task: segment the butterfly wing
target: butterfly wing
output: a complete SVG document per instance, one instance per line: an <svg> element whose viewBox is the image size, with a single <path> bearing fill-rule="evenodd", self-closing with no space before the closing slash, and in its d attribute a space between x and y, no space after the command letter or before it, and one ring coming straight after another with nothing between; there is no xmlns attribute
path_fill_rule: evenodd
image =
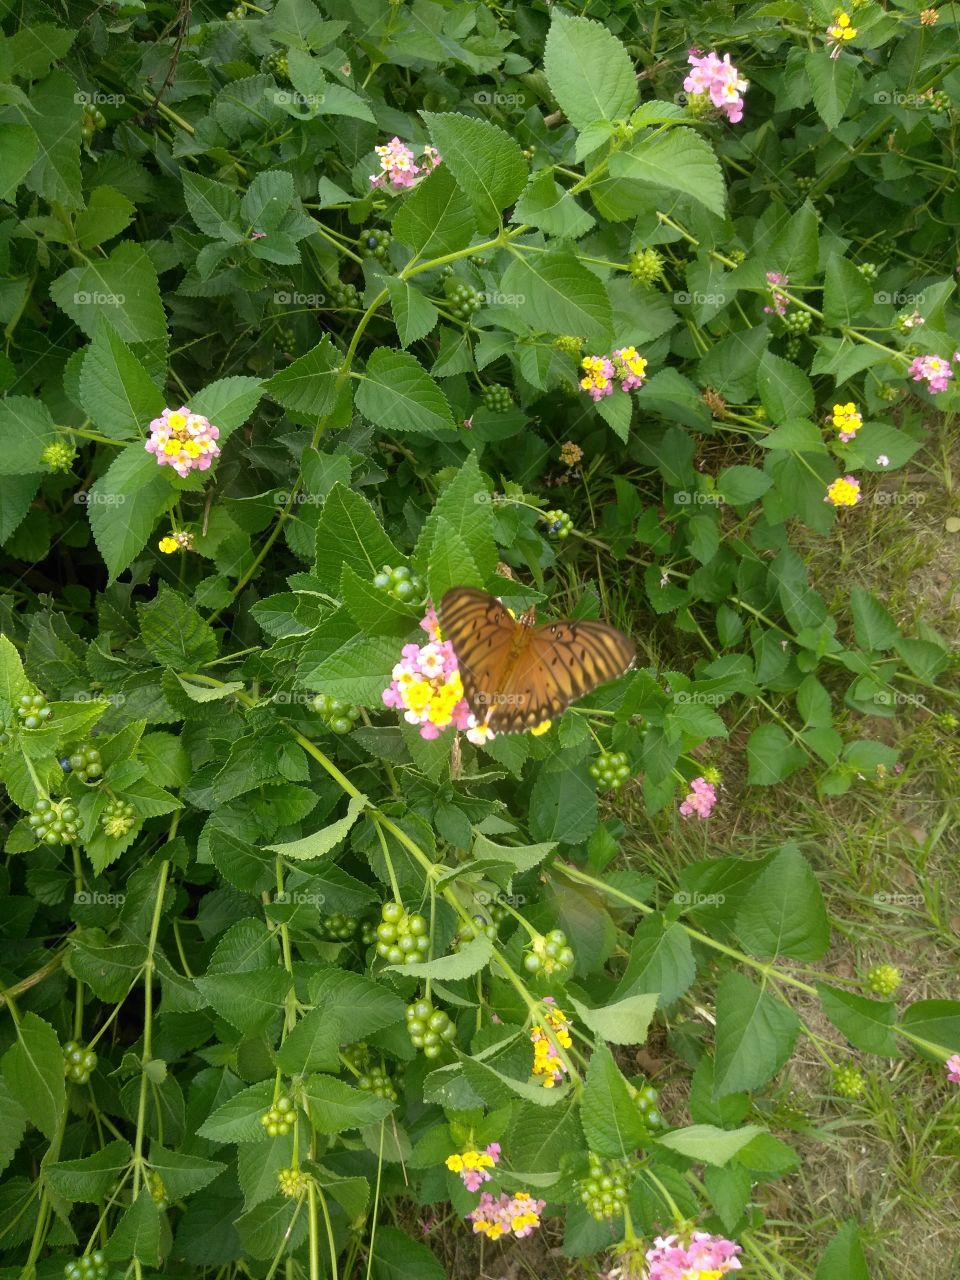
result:
<svg viewBox="0 0 960 1280"><path fill-rule="evenodd" d="M496 733L523 732L558 716L573 702L601 684L624 673L635 661L635 648L630 638L604 623L592 621L559 621L534 629L518 625L502 604L489 594L468 587L448 590L441 603L440 620L444 634L452 643L458 662L466 700L477 719Z"/></svg>
<svg viewBox="0 0 960 1280"><path fill-rule="evenodd" d="M498 599L482 591L469 588L453 588L444 594L440 607L440 621L443 634L453 645L466 700L477 719L482 722L495 704L495 698L505 677L519 628L512 616Z"/></svg>
<svg viewBox="0 0 960 1280"><path fill-rule="evenodd" d="M490 728L496 733L521 732L560 716L569 705L602 684L623 674L632 666L636 656L635 645L626 635L603 622L585 621L559 621L542 626L529 633L529 642L516 656L515 662L509 668L487 719Z"/></svg>

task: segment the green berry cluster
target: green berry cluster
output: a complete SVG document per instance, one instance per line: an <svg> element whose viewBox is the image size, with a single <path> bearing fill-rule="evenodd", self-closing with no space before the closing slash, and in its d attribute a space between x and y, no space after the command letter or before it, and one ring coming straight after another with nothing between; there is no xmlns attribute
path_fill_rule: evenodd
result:
<svg viewBox="0 0 960 1280"><path fill-rule="evenodd" d="M394 1102L398 1101L398 1093L385 1067L381 1064L371 1063L355 1081L356 1087L388 1101Z"/></svg>
<svg viewBox="0 0 960 1280"><path fill-rule="evenodd" d="M313 709L322 716L331 730L336 733L340 734L349 733L360 716L360 711L359 707L321 693L316 696L313 701Z"/></svg>
<svg viewBox="0 0 960 1280"><path fill-rule="evenodd" d="M328 299L336 309L356 309L359 303L360 295L356 287L352 284L338 279L328 286Z"/></svg>
<svg viewBox="0 0 960 1280"><path fill-rule="evenodd" d="M65 473L71 471L76 454L72 446L58 440L44 448L41 455L41 460L50 472L56 473L61 472Z"/></svg>
<svg viewBox="0 0 960 1280"><path fill-rule="evenodd" d="M408 567L402 565L395 568L384 565L381 571L374 576L374 585L379 589L384 590L395 599L404 603L422 603L426 587L422 578Z"/></svg>
<svg viewBox="0 0 960 1280"><path fill-rule="evenodd" d="M364 255L375 257L381 262L387 262L388 251L392 238L390 231L374 229L366 233L361 239L361 249Z"/></svg>
<svg viewBox="0 0 960 1280"><path fill-rule="evenodd" d="M818 179L814 176L807 176L799 175L794 178L794 184L798 192L802 195L806 195L813 189Z"/></svg>
<svg viewBox="0 0 960 1280"><path fill-rule="evenodd" d="M60 762L64 772L71 773L83 782L95 782L102 776L102 764L100 754L97 748L88 743L83 743L68 757Z"/></svg>
<svg viewBox="0 0 960 1280"><path fill-rule="evenodd" d="M277 325L274 330L274 344L281 352L290 353L294 351L296 347L296 335L292 326L286 325Z"/></svg>
<svg viewBox="0 0 960 1280"><path fill-rule="evenodd" d="M28 816L28 822L39 842L52 846L57 845L66 845L77 839L79 833L78 810L70 800L56 802L42 796L35 803Z"/></svg>
<svg viewBox="0 0 960 1280"><path fill-rule="evenodd" d="M949 95L945 91L939 90L931 93L926 100L926 105L931 112L939 114L949 112L951 105L951 100Z"/></svg>
<svg viewBox="0 0 960 1280"><path fill-rule="evenodd" d="M450 309L453 316L463 320L469 320L473 314L484 305L484 297L482 293L474 289L471 285L461 282L450 276L444 280L444 292L451 304Z"/></svg>
<svg viewBox="0 0 960 1280"><path fill-rule="evenodd" d="M622 752L601 752L597 758L589 767L589 773L602 790L619 790L631 776L631 771L626 753Z"/></svg>
<svg viewBox="0 0 960 1280"><path fill-rule="evenodd" d="M574 528L573 520L565 511L558 509L552 509L544 512L544 518L548 526L547 530L548 536L555 539L564 540L569 537Z"/></svg>
<svg viewBox="0 0 960 1280"><path fill-rule="evenodd" d="M872 993L884 997L889 997L896 993L902 983L902 977L899 969L889 964L881 964L872 967L867 973L865 979L867 989Z"/></svg>
<svg viewBox="0 0 960 1280"><path fill-rule="evenodd" d="M125 836L136 825L136 812L134 807L131 803L118 799L112 799L107 802L102 811L99 820L102 829L107 836L116 839Z"/></svg>
<svg viewBox="0 0 960 1280"><path fill-rule="evenodd" d="M879 269L878 265L872 262L865 262L858 265L857 269L862 276L869 282L875 282L879 275Z"/></svg>
<svg viewBox="0 0 960 1280"><path fill-rule="evenodd" d="M634 251L629 260L629 267L632 278L640 284L651 286L664 278L664 258L658 251L652 248Z"/></svg>
<svg viewBox="0 0 960 1280"><path fill-rule="evenodd" d="M147 1183L152 1199L159 1209L167 1208L168 1202L166 1189L161 1176L158 1172L150 1170L147 1175Z"/></svg>
<svg viewBox="0 0 960 1280"><path fill-rule="evenodd" d="M430 1000L424 997L408 1006L406 1010L407 1031L415 1048L422 1049L426 1058L431 1060L439 1057L445 1045L456 1038L456 1027L444 1010L435 1008Z"/></svg>
<svg viewBox="0 0 960 1280"><path fill-rule="evenodd" d="M278 81L289 82L289 73L288 56L286 51L278 50L267 56L264 65L266 70L273 73Z"/></svg>
<svg viewBox="0 0 960 1280"><path fill-rule="evenodd" d="M69 1040L64 1046L64 1067L66 1076L69 1080L79 1084L85 1084L89 1081L91 1073L96 1067L98 1059L96 1053L73 1040Z"/></svg>
<svg viewBox="0 0 960 1280"><path fill-rule="evenodd" d="M64 1280L107 1280L109 1273L109 1268L102 1251L98 1249L92 1253L67 1263L64 1268Z"/></svg>
<svg viewBox="0 0 960 1280"><path fill-rule="evenodd" d="M508 387L492 384L484 387L482 393L483 406L491 412L500 413L508 412L513 406L514 400Z"/></svg>
<svg viewBox="0 0 960 1280"><path fill-rule="evenodd" d="M429 928L426 919L418 913L409 914L400 902L390 901L383 904L381 922L377 928L377 954L391 964L401 964L408 960L422 960L430 950Z"/></svg>
<svg viewBox="0 0 960 1280"><path fill-rule="evenodd" d="M471 921L462 923L459 928L456 944L456 950L480 936L484 935L492 941L497 938L497 923L478 913L473 916Z"/></svg>
<svg viewBox="0 0 960 1280"><path fill-rule="evenodd" d="M536 153L537 147L532 143L527 147L522 149L522 155L528 162L532 161Z"/></svg>
<svg viewBox="0 0 960 1280"><path fill-rule="evenodd" d="M575 358L579 356L585 344L585 340L581 337L572 335L560 335L554 339L554 347L558 350Z"/></svg>
<svg viewBox="0 0 960 1280"><path fill-rule="evenodd" d="M636 1090L633 1095L635 1105L642 1120L648 1129L652 1130L660 1128L663 1123L662 1117L658 1108L659 1092L655 1087L649 1084L645 1084Z"/></svg>
<svg viewBox="0 0 960 1280"><path fill-rule="evenodd" d="M306 1194L310 1180L309 1176L299 1169L290 1167L279 1170L277 1174L279 1190L285 1197L296 1198Z"/></svg>
<svg viewBox="0 0 960 1280"><path fill-rule="evenodd" d="M349 942L356 934L358 921L355 917L339 913L334 913L323 917L318 921L317 930L323 940Z"/></svg>
<svg viewBox="0 0 960 1280"><path fill-rule="evenodd" d="M242 20L245 16L245 7L241 4L227 11L226 18L231 21L237 21Z"/></svg>
<svg viewBox="0 0 960 1280"><path fill-rule="evenodd" d="M588 1152L589 1173L580 1185L580 1198L588 1212L598 1221L614 1218L622 1212L627 1198L628 1178L626 1162L607 1160L592 1152Z"/></svg>
<svg viewBox="0 0 960 1280"><path fill-rule="evenodd" d="M901 394L901 389L892 384L884 384L879 389L877 393L881 399L888 403L891 403L899 398Z"/></svg>
<svg viewBox="0 0 960 1280"><path fill-rule="evenodd" d="M280 1096L268 1110L261 1115L260 1120L265 1129L270 1138L288 1135L295 1120L296 1110L291 1099L286 1096Z"/></svg>
<svg viewBox="0 0 960 1280"><path fill-rule="evenodd" d="M25 694L20 696L17 706L17 713L25 729L38 729L49 718L52 712L44 695L40 694L31 695Z"/></svg>
<svg viewBox="0 0 960 1280"><path fill-rule="evenodd" d="M864 1091L865 1083L862 1073L854 1066L847 1064L834 1069L833 1076L834 1090L839 1096L850 1099L857 1099Z"/></svg>
<svg viewBox="0 0 960 1280"><path fill-rule="evenodd" d="M807 311L793 311L784 317L784 325L788 333L795 336L802 336L809 332L812 322L812 317Z"/></svg>
<svg viewBox="0 0 960 1280"><path fill-rule="evenodd" d="M365 946L374 946L378 940L376 931L377 927L373 920L363 920L360 926L360 937L361 943Z"/></svg>
<svg viewBox="0 0 960 1280"><path fill-rule="evenodd" d="M94 106L85 106L82 117L82 134L84 143L89 145L97 131L103 129L106 125L106 120L102 112Z"/></svg>
<svg viewBox="0 0 960 1280"><path fill-rule="evenodd" d="M564 932L558 929L554 929L544 936L539 935L531 941L529 949L525 952L523 961L524 969L529 973L550 976L558 972L570 969L574 965L575 956Z"/></svg>

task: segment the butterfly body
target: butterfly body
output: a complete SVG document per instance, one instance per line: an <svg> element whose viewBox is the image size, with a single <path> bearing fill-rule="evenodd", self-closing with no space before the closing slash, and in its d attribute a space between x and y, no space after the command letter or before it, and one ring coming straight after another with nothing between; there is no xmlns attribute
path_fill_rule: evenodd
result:
<svg viewBox="0 0 960 1280"><path fill-rule="evenodd" d="M440 623L456 654L465 698L478 722L496 734L526 731L560 715L570 703L607 681L624 673L635 661L635 648L629 637L602 622L563 620L535 626L533 609L516 620L498 599L474 588L453 588L444 595L440 608Z"/></svg>

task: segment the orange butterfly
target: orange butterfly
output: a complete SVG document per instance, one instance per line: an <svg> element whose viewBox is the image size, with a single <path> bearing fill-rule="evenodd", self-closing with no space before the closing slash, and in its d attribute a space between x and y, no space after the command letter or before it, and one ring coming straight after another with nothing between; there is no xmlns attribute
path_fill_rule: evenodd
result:
<svg viewBox="0 0 960 1280"><path fill-rule="evenodd" d="M442 633L453 645L467 702L478 722L498 734L528 731L560 715L570 704L603 683L624 674L635 662L636 649L629 637L602 622L561 620L535 627L532 609L516 620L497 598L477 589L454 588L446 592L439 607Z"/></svg>

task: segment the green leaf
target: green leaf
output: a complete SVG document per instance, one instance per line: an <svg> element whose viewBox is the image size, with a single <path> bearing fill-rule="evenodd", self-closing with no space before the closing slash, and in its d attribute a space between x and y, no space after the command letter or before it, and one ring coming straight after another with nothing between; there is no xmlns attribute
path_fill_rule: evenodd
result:
<svg viewBox="0 0 960 1280"><path fill-rule="evenodd" d="M10 476L0 475L0 545L4 544L19 527L30 510L41 481L41 476L37 474Z"/></svg>
<svg viewBox="0 0 960 1280"><path fill-rule="evenodd" d="M446 527L454 529L468 549L472 559L484 581L494 573L498 556L493 534L493 516L489 493L475 454L470 452L454 478L444 485L438 498L420 533L414 558L420 568L429 571L432 555L438 544L438 530L442 521Z"/></svg>
<svg viewBox="0 0 960 1280"><path fill-rule="evenodd" d="M48 1023L32 1012L25 1012L16 1026L16 1040L3 1056L0 1066L7 1088L27 1113L32 1123L52 1142L58 1134L66 1103L63 1054L56 1033Z"/></svg>
<svg viewBox="0 0 960 1280"><path fill-rule="evenodd" d="M390 298L391 308L401 345L405 348L424 337L433 329L439 318L439 314L431 302L418 290L405 281L394 277L386 277L383 282Z"/></svg>
<svg viewBox="0 0 960 1280"><path fill-rule="evenodd" d="M519 298L517 309L522 319L534 329L546 333L579 335L594 343L604 344L612 338L612 310L603 282L568 250L555 250L545 254L515 255L501 279L501 292Z"/></svg>
<svg viewBox="0 0 960 1280"><path fill-rule="evenodd" d="M111 1261L122 1261L133 1257L151 1266L160 1266L160 1217L158 1208L148 1187L143 1187L137 1199L124 1213L104 1249L104 1256Z"/></svg>
<svg viewBox="0 0 960 1280"><path fill-rule="evenodd" d="M175 1200L185 1198L206 1186L222 1173L227 1166L222 1163L205 1159L199 1156L168 1150L155 1142L150 1146L149 1163L152 1172L160 1176L168 1199Z"/></svg>
<svg viewBox="0 0 960 1280"><path fill-rule="evenodd" d="M339 1048L341 1041L342 1021L325 1008L315 1008L301 1018L286 1036L277 1054L277 1065L290 1076L315 1072L336 1072L340 1069ZM353 1034L348 1026L347 1035Z"/></svg>
<svg viewBox="0 0 960 1280"><path fill-rule="evenodd" d="M132 1155L130 1144L122 1139L108 1143L92 1155L85 1158L60 1161L46 1166L45 1176L49 1184L58 1195L71 1202L96 1203L106 1197L128 1168Z"/></svg>
<svg viewBox="0 0 960 1280"><path fill-rule="evenodd" d="M317 526L317 558L313 570L317 578L331 591L337 591L340 586L343 569L348 566L360 577L371 581L384 565L396 567L403 562L404 558L385 533L378 517L368 501L345 485L337 482L326 496Z"/></svg>
<svg viewBox="0 0 960 1280"><path fill-rule="evenodd" d="M438 386L412 354L381 347L371 353L356 392L356 408L372 422L394 433L412 433L441 438L453 435L455 427L449 404Z"/></svg>
<svg viewBox="0 0 960 1280"><path fill-rule="evenodd" d="M518 873L530 870L541 863L556 847L555 841L519 846L506 846L497 844L478 831L475 838L472 850L472 858L478 862L491 862L511 864L515 867Z"/></svg>
<svg viewBox="0 0 960 1280"><path fill-rule="evenodd" d="M748 505L760 499L773 483L772 477L754 467L742 465L735 465L723 469L717 477L717 489L726 502L734 506Z"/></svg>
<svg viewBox="0 0 960 1280"><path fill-rule="evenodd" d="M580 206L574 197L557 183L549 170L545 169L534 175L515 206L511 219L511 223L535 226L550 235L577 240L595 225L595 219Z"/></svg>
<svg viewBox="0 0 960 1280"><path fill-rule="evenodd" d="M39 145L37 135L31 125L6 122L4 126L4 147L0 155L0 198L6 202L12 201L21 182L34 165Z"/></svg>
<svg viewBox="0 0 960 1280"><path fill-rule="evenodd" d="M455 951L430 961L387 966L391 970L406 976L450 981L468 978L484 969L490 961L493 954L493 943L486 935L481 934Z"/></svg>
<svg viewBox="0 0 960 1280"><path fill-rule="evenodd" d="M60 204L69 209L82 208L84 203L81 191L81 110L77 102L77 85L71 76L60 70L54 70L30 91L31 112L23 116L23 122L35 131L39 149L37 157L24 179L25 186L48 202Z"/></svg>
<svg viewBox="0 0 960 1280"><path fill-rule="evenodd" d="M851 1220L846 1222L834 1236L826 1248L816 1272L815 1280L871 1280L860 1240L859 1228L855 1222Z"/></svg>
<svg viewBox="0 0 960 1280"><path fill-rule="evenodd" d="M757 385L762 404L772 422L777 423L791 419L803 419L812 417L815 411L813 388L808 377L793 363L766 351L762 355L757 372Z"/></svg>
<svg viewBox="0 0 960 1280"><path fill-rule="evenodd" d="M813 93L813 100L815 108L829 130L835 130L842 119L859 80L858 61L852 57L843 53L837 58L824 57L822 48L807 52L804 63Z"/></svg>
<svg viewBox="0 0 960 1280"><path fill-rule="evenodd" d="M425 1245L413 1239L403 1231L391 1226L380 1226L376 1233L371 1263L374 1280L443 1280L447 1273L435 1254Z"/></svg>
<svg viewBox="0 0 960 1280"><path fill-rule="evenodd" d="M264 1129L260 1119L263 1113L272 1104L274 1093L274 1082L272 1077L238 1093L213 1110L197 1131L198 1137L220 1144L262 1141Z"/></svg>
<svg viewBox="0 0 960 1280"><path fill-rule="evenodd" d="M517 199L527 182L528 170L520 147L508 133L487 121L453 113L436 114L425 110L422 114L434 144L443 155L443 166L448 169L471 203L479 232L490 232L500 224L502 211Z"/></svg>
<svg viewBox="0 0 960 1280"><path fill-rule="evenodd" d="M204 415L220 431L220 444L235 430L246 423L257 406L264 393L264 385L259 379L241 376L233 376L220 379L210 384L191 398L187 407L193 412Z"/></svg>
<svg viewBox="0 0 960 1280"><path fill-rule="evenodd" d="M631 113L637 101L636 75L631 58L623 44L600 23L583 17L572 18L555 10L544 48L544 69L550 88L560 108L573 126L580 130L596 122L621 120Z"/></svg>
<svg viewBox="0 0 960 1280"><path fill-rule="evenodd" d="M697 972L688 934L679 923L667 924L658 917L651 916L641 921L634 932L630 954L626 969L612 997L618 999L645 993L659 993L659 1001L664 1007L672 1004L689 989Z"/></svg>
<svg viewBox="0 0 960 1280"><path fill-rule="evenodd" d="M442 600L448 590L457 586L482 587L483 578L464 539L448 521L441 519L435 523L435 540L429 558L428 585L431 598L436 601Z"/></svg>
<svg viewBox="0 0 960 1280"><path fill-rule="evenodd" d="M608 163L611 178L623 178L647 184L659 190L678 192L696 201L713 213L723 217L726 200L726 191L722 172L712 148L689 127L677 127L664 134L647 134L633 142L630 147L612 154Z"/></svg>
<svg viewBox="0 0 960 1280"><path fill-rule="evenodd" d="M137 605L142 640L157 662L178 670L194 670L213 662L218 654L217 640L213 629L183 597L166 583L161 582L156 596L150 603Z"/></svg>
<svg viewBox="0 0 960 1280"><path fill-rule="evenodd" d="M891 1057L898 1056L897 1040L893 1030L896 1019L896 1007L893 1002L876 1000L819 983L817 989L824 1013L838 1030L857 1048L865 1052Z"/></svg>
<svg viewBox="0 0 960 1280"><path fill-rule="evenodd" d="M698 1124L672 1131L655 1139L656 1143L689 1159L720 1167L725 1165L748 1145L757 1135L766 1132L759 1126L750 1124L734 1130L725 1130L709 1124Z"/></svg>
<svg viewBox="0 0 960 1280"><path fill-rule="evenodd" d="M79 381L80 396L82 407L100 432L118 440L129 440L145 435L150 420L160 415L165 405L164 397L140 362L108 322L103 320L83 358Z"/></svg>
<svg viewBox="0 0 960 1280"><path fill-rule="evenodd" d="M365 795L350 796L347 812L344 816L309 836L287 843L264 846L267 850L278 853L285 858L296 860L311 860L326 855L345 839L369 801Z"/></svg>
<svg viewBox="0 0 960 1280"><path fill-rule="evenodd" d="M321 1134L335 1134L377 1123L394 1110L395 1104L391 1102L350 1086L343 1081L329 1076L317 1075L306 1079L303 1088L304 1100L314 1127Z"/></svg>
<svg viewBox="0 0 960 1280"><path fill-rule="evenodd" d="M800 1026L799 1019L790 1007L759 987L740 973L730 972L721 980L716 997L716 1018L715 1096L719 1098L731 1093L758 1088L773 1076L791 1054Z"/></svg>
<svg viewBox="0 0 960 1280"><path fill-rule="evenodd" d="M264 384L264 390L283 407L314 418L321 418L330 414L337 402L337 376L342 358L327 335L320 343Z"/></svg>
<svg viewBox="0 0 960 1280"><path fill-rule="evenodd" d="M192 218L201 231L215 239L236 243L244 238L240 208L240 198L232 188L199 174L183 171L182 179L186 204Z"/></svg>
<svg viewBox="0 0 960 1280"><path fill-rule="evenodd" d="M444 164L431 173L400 203L392 224L392 233L396 239L413 250L416 257L429 259L455 253L470 244L476 231L476 224L467 194L457 185L452 173Z"/></svg>
<svg viewBox="0 0 960 1280"><path fill-rule="evenodd" d="M849 326L872 307L874 287L851 261L835 255L828 260L825 271L823 302L824 320L827 325L838 327Z"/></svg>
<svg viewBox="0 0 960 1280"><path fill-rule="evenodd" d="M779 725L766 724L760 726L752 732L747 742L748 780L751 785L772 786L782 781L807 763L807 755L794 742Z"/></svg>
<svg viewBox="0 0 960 1280"><path fill-rule="evenodd" d="M69 270L50 284L50 296L89 338L94 336L102 318L106 320L126 343L149 342L166 339L166 320L160 296L156 270L143 248L131 241L125 241L113 249L107 259L97 258L87 265Z"/></svg>
<svg viewBox="0 0 960 1280"><path fill-rule="evenodd" d="M900 638L900 629L891 615L876 597L859 585L853 585L850 595L850 604L857 644L864 650L886 650L894 647Z"/></svg>
<svg viewBox="0 0 960 1280"><path fill-rule="evenodd" d="M659 993L644 993L591 1009L572 996L568 997L582 1022L596 1035L608 1042L623 1045L641 1045L645 1043L650 1022L657 1008Z"/></svg>
<svg viewBox="0 0 960 1280"><path fill-rule="evenodd" d="M245 1036L252 1036L263 1032L281 1011L292 981L291 976L282 968L271 968L253 972L209 974L195 979L195 985L208 1004Z"/></svg>
<svg viewBox="0 0 960 1280"><path fill-rule="evenodd" d="M587 780L585 765L576 770L571 768L538 772L530 797L529 830L536 842L554 841L572 845L581 843L587 839L596 825L597 805L596 791Z"/></svg>
<svg viewBox="0 0 960 1280"><path fill-rule="evenodd" d="M314 977L310 983L310 993L312 1001L331 1015L339 1018L344 1029L342 1043L352 1043L383 1029L403 1022L405 1005L400 998L381 984L361 975L330 967Z"/></svg>
<svg viewBox="0 0 960 1280"><path fill-rule="evenodd" d="M423 607L409 605L397 600L386 591L378 587L367 577L360 576L349 563L344 563L339 590L345 607L360 628L369 635L387 635L401 637L408 636L423 615Z"/></svg>
<svg viewBox="0 0 960 1280"><path fill-rule="evenodd" d="M745 948L750 954L774 958L783 954L799 960L813 961L821 958L829 948L830 929L818 882L796 844L786 844L752 884L737 916L736 929Z"/></svg>
<svg viewBox="0 0 960 1280"><path fill-rule="evenodd" d="M637 1105L630 1093L628 1084L606 1045L599 1044L590 1058L581 1103L581 1121L590 1151L611 1158L633 1158L637 1148L647 1146L646 1126Z"/></svg>
<svg viewBox="0 0 960 1280"><path fill-rule="evenodd" d="M117 235L126 228L136 215L136 206L125 196L110 186L98 186L91 192L88 207L77 215L75 224L78 245L83 249L89 249L101 244Z"/></svg>
<svg viewBox="0 0 960 1280"><path fill-rule="evenodd" d="M33 476L45 470L41 458L44 448L60 438L49 410L42 401L27 396L13 395L0 400L0 474L11 476L24 475Z"/></svg>
<svg viewBox="0 0 960 1280"><path fill-rule="evenodd" d="M931 999L913 1002L904 1012L901 1021L902 1028L910 1033L910 1040L922 1055L931 1057L930 1046L938 1047L951 1053L960 1052L960 1000ZM917 1045L915 1037L926 1043Z"/></svg>

